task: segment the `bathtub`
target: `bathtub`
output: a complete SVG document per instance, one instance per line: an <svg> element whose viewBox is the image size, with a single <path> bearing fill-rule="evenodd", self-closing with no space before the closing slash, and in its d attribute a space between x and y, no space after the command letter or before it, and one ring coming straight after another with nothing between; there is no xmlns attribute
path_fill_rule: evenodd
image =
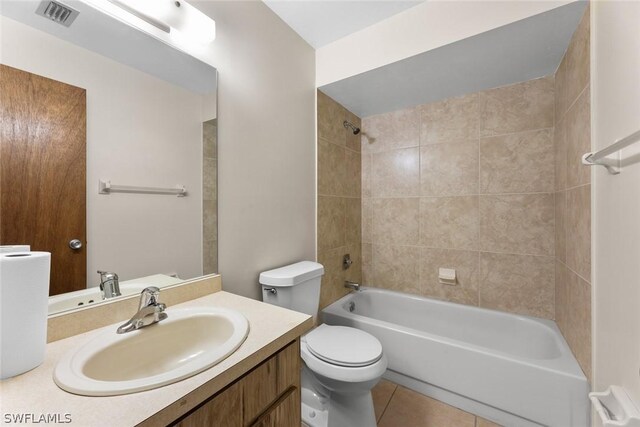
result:
<svg viewBox="0 0 640 427"><path fill-rule="evenodd" d="M399 384L505 426L536 426L581 427L589 425L588 382L555 323L552 321L429 299L402 293L372 288L361 288L361 292L353 292L322 310L323 321L328 324L351 326L369 332L380 340L389 362L388 370L384 377Z"/></svg>

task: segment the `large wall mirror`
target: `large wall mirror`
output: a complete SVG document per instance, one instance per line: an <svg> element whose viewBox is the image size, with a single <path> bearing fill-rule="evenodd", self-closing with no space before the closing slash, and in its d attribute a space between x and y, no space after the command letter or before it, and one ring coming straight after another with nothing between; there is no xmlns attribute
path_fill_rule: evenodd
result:
<svg viewBox="0 0 640 427"><path fill-rule="evenodd" d="M29 245L31 251L44 251L52 253L49 314L103 302L106 293L100 289L101 271L118 274L122 297L136 293L146 286L166 286L217 271L217 140L216 69L189 55L80 2L63 1L80 12L68 27L37 14L41 1L3 1L0 10L0 88L0 246Z"/></svg>

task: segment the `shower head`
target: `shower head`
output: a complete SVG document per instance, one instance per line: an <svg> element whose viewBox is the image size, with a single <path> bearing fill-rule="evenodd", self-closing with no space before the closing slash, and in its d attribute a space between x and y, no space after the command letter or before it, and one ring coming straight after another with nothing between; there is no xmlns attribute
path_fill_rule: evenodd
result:
<svg viewBox="0 0 640 427"><path fill-rule="evenodd" d="M357 127L348 121L345 120L342 125L346 128L350 128L353 132L354 135L356 135L360 133L361 129L358 127Z"/></svg>

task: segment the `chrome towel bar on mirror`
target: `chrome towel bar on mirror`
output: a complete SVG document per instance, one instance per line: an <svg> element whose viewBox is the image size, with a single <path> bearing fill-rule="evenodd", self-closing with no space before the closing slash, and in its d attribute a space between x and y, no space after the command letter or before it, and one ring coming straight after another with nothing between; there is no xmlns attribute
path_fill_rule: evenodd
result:
<svg viewBox="0 0 640 427"><path fill-rule="evenodd" d="M589 166L598 165L606 167L610 174L620 174L620 156L614 159L606 157L621 150L636 142L640 141L640 129L630 135L617 141L610 146L596 152L585 153L582 158L582 164Z"/></svg>
<svg viewBox="0 0 640 427"><path fill-rule="evenodd" d="M99 194L124 193L156 194L171 195L176 195L179 197L184 197L188 194L186 188L182 185L178 185L173 188L147 187L119 185L112 185L110 181L99 180Z"/></svg>

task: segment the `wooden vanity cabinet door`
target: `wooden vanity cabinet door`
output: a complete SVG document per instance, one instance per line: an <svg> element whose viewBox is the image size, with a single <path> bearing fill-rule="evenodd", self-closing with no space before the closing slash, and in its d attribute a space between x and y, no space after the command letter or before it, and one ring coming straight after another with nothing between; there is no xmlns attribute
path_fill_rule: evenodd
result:
<svg viewBox="0 0 640 427"><path fill-rule="evenodd" d="M173 425L175 427L242 427L242 391L241 382L236 382L187 416L178 423Z"/></svg>
<svg viewBox="0 0 640 427"><path fill-rule="evenodd" d="M243 425L248 426L274 402L278 398L277 385L277 355L267 360L247 374L241 381L243 391L242 395L243 404L244 420Z"/></svg>
<svg viewBox="0 0 640 427"><path fill-rule="evenodd" d="M301 368L300 345L299 340L295 340L283 349L276 355L277 365L277 390L278 394L283 394L291 385L300 389L300 374Z"/></svg>
<svg viewBox="0 0 640 427"><path fill-rule="evenodd" d="M291 387L279 400L253 423L250 427L298 427L301 425L300 392L300 388Z"/></svg>
<svg viewBox="0 0 640 427"><path fill-rule="evenodd" d="M300 359L299 340L296 340L256 367L234 383L198 407L178 421L173 423L171 427L251 427L255 426L268 427L278 427L301 426L300 377Z"/></svg>

